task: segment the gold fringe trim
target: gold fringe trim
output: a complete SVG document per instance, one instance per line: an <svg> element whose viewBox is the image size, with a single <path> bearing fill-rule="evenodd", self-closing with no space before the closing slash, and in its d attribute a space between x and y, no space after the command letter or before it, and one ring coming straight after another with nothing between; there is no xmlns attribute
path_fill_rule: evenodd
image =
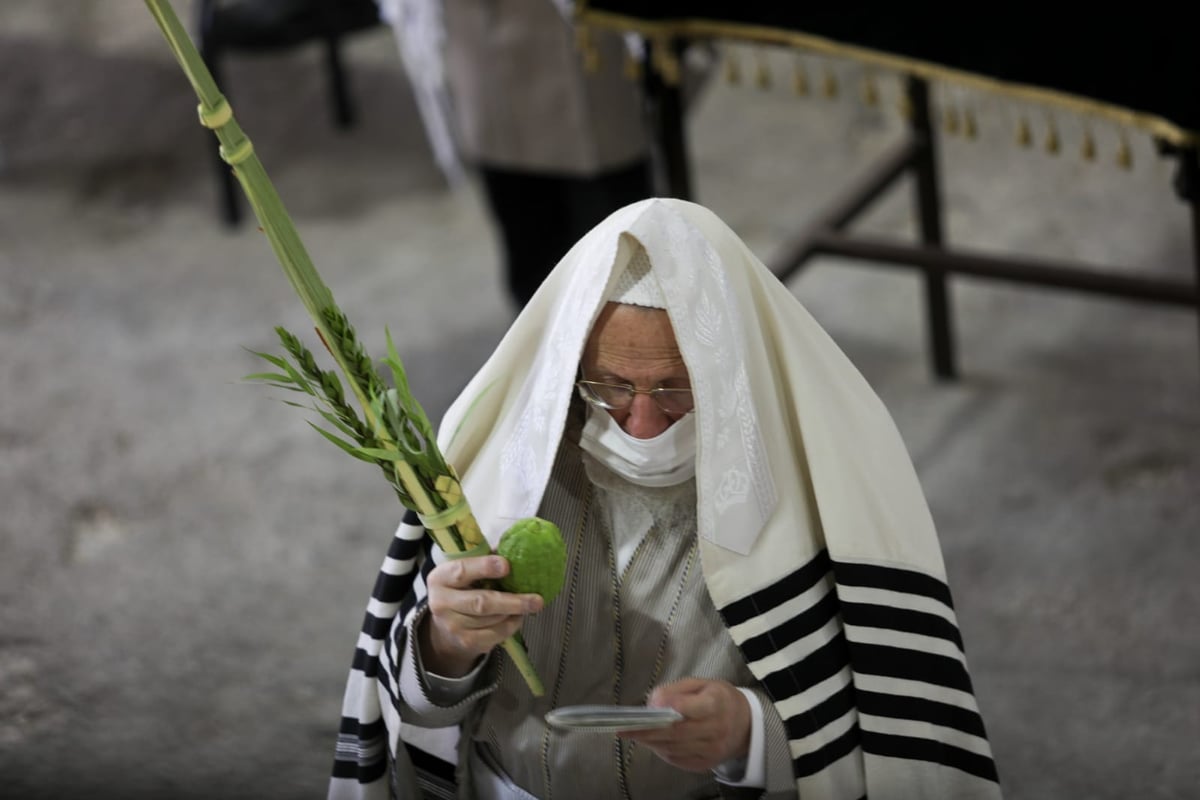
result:
<svg viewBox="0 0 1200 800"><path fill-rule="evenodd" d="M974 140L978 138L978 125L974 111L969 106L964 113L963 128L964 136L970 140Z"/></svg>
<svg viewBox="0 0 1200 800"><path fill-rule="evenodd" d="M665 34L661 34L654 38L652 60L654 67L668 86L674 87L679 85L681 78L681 65L672 48L672 36Z"/></svg>
<svg viewBox="0 0 1200 800"><path fill-rule="evenodd" d="M626 78L633 81L641 80L643 72L642 63L638 57L631 53L627 53L624 60L623 69L623 73Z"/></svg>
<svg viewBox="0 0 1200 800"><path fill-rule="evenodd" d="M1027 148L1031 146L1033 139L1030 124L1026 118L1022 115L1018 121L1017 134L1017 143L1021 146Z"/></svg>
<svg viewBox="0 0 1200 800"><path fill-rule="evenodd" d="M831 67L827 66L825 70L822 86L822 90L825 97L830 98L837 98L839 91L839 85L837 76Z"/></svg>
<svg viewBox="0 0 1200 800"><path fill-rule="evenodd" d="M1117 164L1122 168L1127 170L1132 168L1133 164L1133 152L1127 137L1122 132L1116 158Z"/></svg>
<svg viewBox="0 0 1200 800"><path fill-rule="evenodd" d="M592 39L590 30L585 26L577 26L575 33L575 42L577 50L581 55L584 70L587 74L594 75L599 71L599 52Z"/></svg>
<svg viewBox="0 0 1200 800"><path fill-rule="evenodd" d="M943 124L947 133L951 135L957 135L960 131L960 120L958 111L956 107L952 105L948 105L944 111L944 119Z"/></svg>
<svg viewBox="0 0 1200 800"><path fill-rule="evenodd" d="M725 55L725 79L730 84L735 85L741 83L741 71L738 57L731 48L727 48Z"/></svg>
<svg viewBox="0 0 1200 800"><path fill-rule="evenodd" d="M1060 151L1060 140L1056 123L1052 117L1047 119L1047 131L1044 145L1047 152L1053 155L1057 155Z"/></svg>
<svg viewBox="0 0 1200 800"><path fill-rule="evenodd" d="M649 37L660 38L680 37L688 39L729 37L770 44L801 48L825 55L851 58L879 68L907 74L932 81L946 81L970 88L1010 97L1020 101L1053 105L1080 115L1106 118L1125 126L1141 129L1176 146L1193 146L1200 143L1200 132L1187 130L1161 117L1058 91L1029 85L1009 83L968 72L857 46L844 44L822 37L768 27L692 18L656 23L609 12L590 10L587 0L578 0L575 15L578 22L621 31L634 31Z"/></svg>
<svg viewBox="0 0 1200 800"><path fill-rule="evenodd" d="M810 93L809 83L806 70L802 59L798 57L795 62L793 73L793 90L796 95L801 96L806 96Z"/></svg>
<svg viewBox="0 0 1200 800"><path fill-rule="evenodd" d="M1085 129L1081 146L1081 154L1085 161L1095 161L1097 149L1094 136L1089 128L1085 126Z"/></svg>
<svg viewBox="0 0 1200 800"><path fill-rule="evenodd" d="M863 80L862 91L862 102L868 107L876 108L879 104L879 99L880 95L876 77L872 72L868 72Z"/></svg>
<svg viewBox="0 0 1200 800"><path fill-rule="evenodd" d="M769 65L765 57L760 53L757 59L757 63L755 80L757 88L765 90L771 88L772 82L772 77Z"/></svg>

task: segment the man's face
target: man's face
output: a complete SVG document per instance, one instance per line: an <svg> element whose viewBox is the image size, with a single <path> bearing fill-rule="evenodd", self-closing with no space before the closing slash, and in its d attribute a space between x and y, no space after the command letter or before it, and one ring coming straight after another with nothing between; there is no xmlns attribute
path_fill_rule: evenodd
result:
<svg viewBox="0 0 1200 800"><path fill-rule="evenodd" d="M588 380L612 383L628 383L641 390L649 390L662 386L681 388L690 386L689 377L666 311L608 302L601 312L586 345L581 363L584 374ZM636 438L647 439L659 435L681 417L663 411L649 394L637 393L628 408L608 411L625 432Z"/></svg>

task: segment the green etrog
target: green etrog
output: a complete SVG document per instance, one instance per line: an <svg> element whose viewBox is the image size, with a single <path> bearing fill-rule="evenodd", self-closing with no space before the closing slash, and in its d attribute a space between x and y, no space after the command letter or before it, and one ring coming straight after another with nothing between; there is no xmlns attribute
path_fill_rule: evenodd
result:
<svg viewBox="0 0 1200 800"><path fill-rule="evenodd" d="M555 598L563 586L566 566L566 548L558 526L551 522L537 517L530 517L516 522L501 536L496 549L497 554L507 559L510 564L510 573L500 580L501 587L508 592L540 594L547 604Z"/></svg>

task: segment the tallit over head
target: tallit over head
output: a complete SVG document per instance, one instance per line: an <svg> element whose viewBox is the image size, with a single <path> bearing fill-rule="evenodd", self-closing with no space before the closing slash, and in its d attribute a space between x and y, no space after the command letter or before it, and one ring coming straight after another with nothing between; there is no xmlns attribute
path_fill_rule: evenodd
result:
<svg viewBox="0 0 1200 800"><path fill-rule="evenodd" d="M774 522L787 531L769 547L800 548L799 559L828 544L831 555L910 562L941 576L943 569L931 519L907 453L888 413L863 378L792 294L718 217L702 206L681 200L649 199L618 210L577 243L544 282L495 351L446 414L439 439L444 452L463 477L466 495L488 538L495 539L513 520L535 514L550 475L587 335L607 298L665 307L690 374L697 418L697 480L699 535L706 544L706 576L718 596L721 564L754 551ZM810 529L807 536L796 536L798 524Z"/></svg>
<svg viewBox="0 0 1200 800"><path fill-rule="evenodd" d="M615 278L605 299L606 301L654 309L666 310L666 302L657 279L653 273L649 258L641 244L635 241L626 264L618 263L614 268Z"/></svg>

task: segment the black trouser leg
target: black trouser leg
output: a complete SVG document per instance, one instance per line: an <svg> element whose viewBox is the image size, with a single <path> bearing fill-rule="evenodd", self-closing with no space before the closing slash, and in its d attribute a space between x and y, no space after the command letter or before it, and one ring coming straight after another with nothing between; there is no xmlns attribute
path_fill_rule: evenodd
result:
<svg viewBox="0 0 1200 800"><path fill-rule="evenodd" d="M570 212L570 225L573 232L572 243L580 238L616 210L653 195L653 177L649 161L640 161L632 165L604 173L593 178L570 180L567 189L567 201Z"/></svg>
<svg viewBox="0 0 1200 800"><path fill-rule="evenodd" d="M550 176L489 168L480 169L487 201L502 241L502 257L506 283L511 299L518 308L523 307L546 276L569 246L568 219L561 193L562 179Z"/></svg>
<svg viewBox="0 0 1200 800"><path fill-rule="evenodd" d="M498 226L503 244L506 282L512 299L519 309L525 305L549 273L575 242L611 213L624 205L649 196L652 191L651 174L648 162L639 163L589 178L582 178L481 167L480 174L491 212Z"/></svg>

